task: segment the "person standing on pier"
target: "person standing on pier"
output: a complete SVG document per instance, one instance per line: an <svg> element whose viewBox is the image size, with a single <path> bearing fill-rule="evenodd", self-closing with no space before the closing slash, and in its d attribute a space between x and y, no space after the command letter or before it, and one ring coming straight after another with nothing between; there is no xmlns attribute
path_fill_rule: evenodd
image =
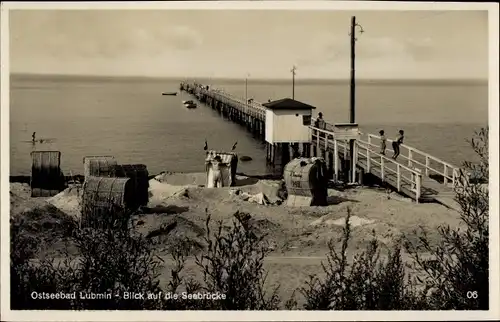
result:
<svg viewBox="0 0 500 322"><path fill-rule="evenodd" d="M380 130L379 132L380 138L380 154L385 155L386 145L386 139L384 130Z"/></svg>
<svg viewBox="0 0 500 322"><path fill-rule="evenodd" d="M319 112L318 115L317 119L315 121L315 127L320 129L324 129L325 122L324 121L322 112Z"/></svg>
<svg viewBox="0 0 500 322"><path fill-rule="evenodd" d="M399 130L399 134L395 141L394 140L392 144L394 152L393 159L396 160L400 153L400 145L403 144L404 136L404 132L403 130Z"/></svg>
<svg viewBox="0 0 500 322"><path fill-rule="evenodd" d="M322 130L325 130L325 122L323 118L323 114L320 112L318 113L318 117L315 121L315 127ZM319 135L321 137L325 137L325 136L324 132L320 132Z"/></svg>

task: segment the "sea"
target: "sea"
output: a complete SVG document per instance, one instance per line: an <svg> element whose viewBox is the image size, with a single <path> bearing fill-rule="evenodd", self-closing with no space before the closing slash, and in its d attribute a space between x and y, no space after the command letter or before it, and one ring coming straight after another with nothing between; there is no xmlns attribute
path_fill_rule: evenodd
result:
<svg viewBox="0 0 500 322"><path fill-rule="evenodd" d="M239 163L237 171L254 175L266 174L271 171L265 162L265 145L251 136L244 128L223 119L219 114L200 103L197 109L185 109L182 100L193 99L187 93L181 92L176 96L162 96L162 92L179 91L180 79L162 78L29 75L10 75L10 175L29 175L31 170L30 152L37 150L61 150L61 168L66 175L83 174L83 157L97 155L112 155L122 164L146 164L151 175L165 171L178 172L204 172L204 148L205 139L210 149L229 150L237 142L236 153L252 157L252 161ZM363 80L356 83L356 121L363 132L375 133L384 128L387 138L395 137L399 129L405 130L405 143L458 166L466 160L474 160L475 155L467 141L479 129L488 125L488 81L406 80ZM333 123L349 123L349 80L304 80L296 79L294 95L295 99L316 107L313 113L322 112L327 121ZM292 96L292 82L287 80L247 80L197 79L197 81L221 88L233 94L263 102ZM31 136L34 131L38 139L47 139L44 143L31 144Z"/></svg>

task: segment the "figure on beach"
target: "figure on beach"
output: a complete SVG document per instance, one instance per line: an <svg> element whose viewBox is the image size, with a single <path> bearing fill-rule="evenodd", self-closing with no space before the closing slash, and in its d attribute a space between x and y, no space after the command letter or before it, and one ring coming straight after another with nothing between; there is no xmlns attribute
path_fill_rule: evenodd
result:
<svg viewBox="0 0 500 322"><path fill-rule="evenodd" d="M399 130L399 134L395 141L394 140L392 144L394 152L393 159L396 160L400 153L400 145L403 144L404 136L404 132L403 130Z"/></svg>
<svg viewBox="0 0 500 322"><path fill-rule="evenodd" d="M222 161L221 157L218 155L213 159L212 163L213 177L214 183L214 187L220 188L221 186L222 188L222 176L220 168L220 164Z"/></svg>
<svg viewBox="0 0 500 322"><path fill-rule="evenodd" d="M386 145L386 139L384 130L380 130L379 132L380 138L380 154L385 155Z"/></svg>

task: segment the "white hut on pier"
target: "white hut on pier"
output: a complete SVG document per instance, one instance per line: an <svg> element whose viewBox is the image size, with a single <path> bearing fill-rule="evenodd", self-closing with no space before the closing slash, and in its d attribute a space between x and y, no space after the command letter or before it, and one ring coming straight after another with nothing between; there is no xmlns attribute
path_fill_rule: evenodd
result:
<svg viewBox="0 0 500 322"><path fill-rule="evenodd" d="M266 108L265 139L267 143L267 158L269 162L274 165L284 165L290 161L290 152L297 155L300 143L302 145L302 156L308 148L310 143L310 135L309 126L311 122L312 111L315 107L295 100L290 98L286 98L262 104ZM290 151L291 144L295 151Z"/></svg>

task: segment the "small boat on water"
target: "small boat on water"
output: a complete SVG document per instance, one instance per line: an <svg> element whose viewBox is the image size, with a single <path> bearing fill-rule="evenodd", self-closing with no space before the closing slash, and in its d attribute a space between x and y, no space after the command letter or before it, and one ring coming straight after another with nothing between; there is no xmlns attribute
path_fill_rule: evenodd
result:
<svg viewBox="0 0 500 322"><path fill-rule="evenodd" d="M194 101L190 100L186 101L183 101L183 104L185 107L190 109L198 107L197 106L197 105Z"/></svg>
<svg viewBox="0 0 500 322"><path fill-rule="evenodd" d="M46 139L41 139L31 140L21 141L24 143L33 143L31 144L40 143L45 143L50 144L48 143L53 143L57 140L54 138L44 138Z"/></svg>
<svg viewBox="0 0 500 322"><path fill-rule="evenodd" d="M177 92L163 92L162 95L167 96L176 96L177 94Z"/></svg>

